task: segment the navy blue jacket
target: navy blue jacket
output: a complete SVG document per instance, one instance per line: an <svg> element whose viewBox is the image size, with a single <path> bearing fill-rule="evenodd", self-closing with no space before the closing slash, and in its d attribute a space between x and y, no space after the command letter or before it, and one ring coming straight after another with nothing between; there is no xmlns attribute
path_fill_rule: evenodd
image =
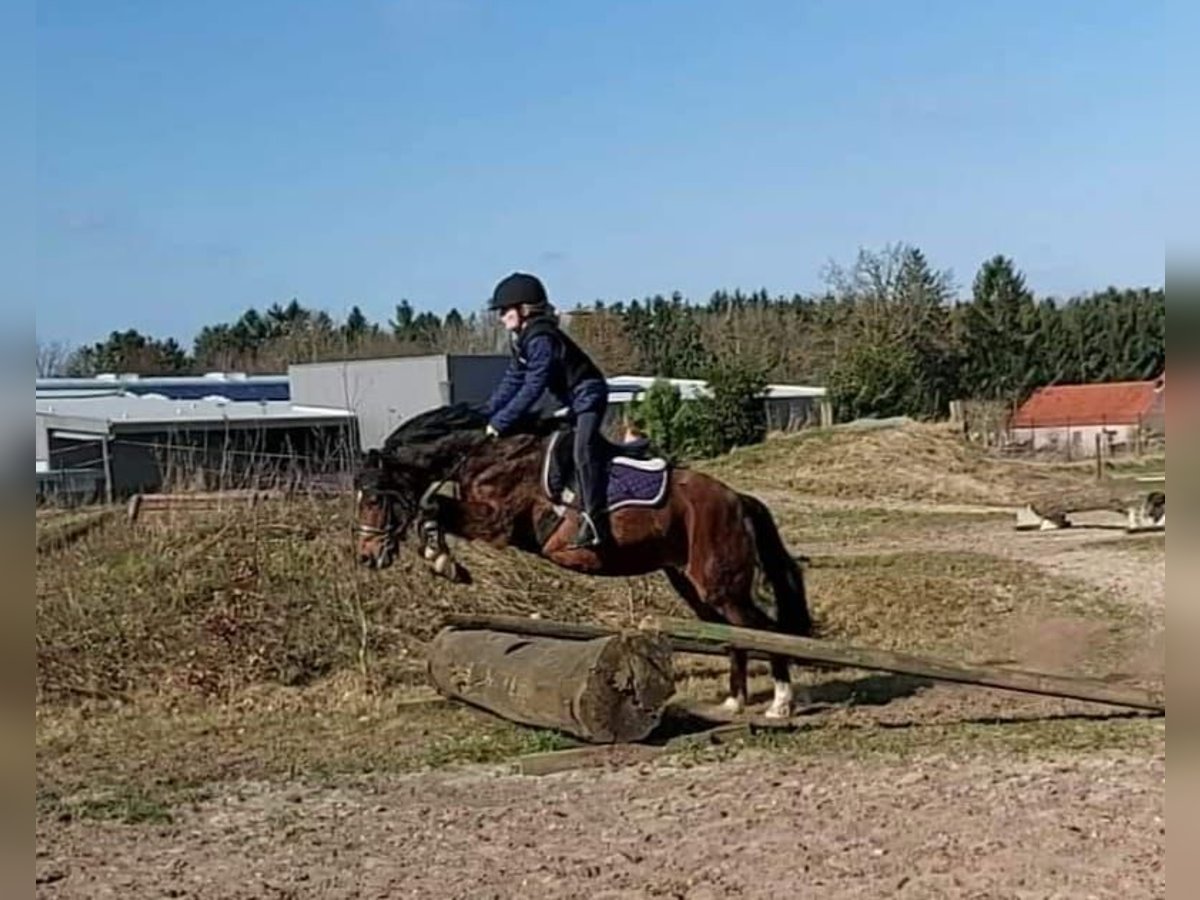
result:
<svg viewBox="0 0 1200 900"><path fill-rule="evenodd" d="M513 340L513 357L501 381L489 399L484 411L492 427L502 434L512 428L519 418L533 408L547 391L561 404L577 414L587 411L602 411L607 404L607 384L599 370L580 348L556 327L543 321L533 320Z"/></svg>

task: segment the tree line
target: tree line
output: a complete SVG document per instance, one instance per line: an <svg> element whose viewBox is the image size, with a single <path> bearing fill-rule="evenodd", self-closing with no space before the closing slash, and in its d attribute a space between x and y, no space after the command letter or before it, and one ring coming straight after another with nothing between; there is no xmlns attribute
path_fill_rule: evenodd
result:
<svg viewBox="0 0 1200 900"><path fill-rule="evenodd" d="M968 398L1019 402L1045 384L1145 379L1158 375L1165 367L1165 290L1115 287L1068 299L1037 297L1011 258L999 255L985 261L974 277L969 298L958 299L951 273L933 268L920 248L896 244L879 251L862 250L850 266L831 265L825 273L826 290L816 295L769 296L767 292L717 291L704 302L690 302L679 293L565 309L568 329L610 375L631 374L715 379L737 384L794 383L827 385L838 419L867 415L944 416L951 399ZM172 338L157 339L134 330L115 331L105 340L67 352L61 347L38 346L38 374L90 375L99 372L182 374L219 370L280 373L290 363L337 358L504 351L505 337L494 317L481 313L419 311L403 299L386 322L374 323L355 305L342 322L293 300L202 328L188 349Z"/></svg>

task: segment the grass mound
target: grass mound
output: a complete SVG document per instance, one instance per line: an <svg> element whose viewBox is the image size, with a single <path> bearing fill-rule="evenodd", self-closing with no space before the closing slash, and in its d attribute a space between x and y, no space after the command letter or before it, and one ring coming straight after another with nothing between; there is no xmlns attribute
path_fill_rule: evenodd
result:
<svg viewBox="0 0 1200 900"><path fill-rule="evenodd" d="M748 489L786 490L794 494L867 500L902 500L985 505L1012 505L1026 502L1030 494L1069 488L1087 479L1090 469L999 460L965 441L955 429L945 424L906 423L898 426L869 429L839 427L775 436L760 445L744 448L702 466L708 471Z"/></svg>
<svg viewBox="0 0 1200 900"><path fill-rule="evenodd" d="M178 519L168 526L113 524L38 560L36 594L37 700L119 696L138 691L184 691L223 697L254 684L303 685L341 671L357 672L373 686L424 681L420 646L435 633L445 612L532 613L568 620L632 623L648 612L681 613L682 607L659 578L610 581L573 575L521 554L465 545L459 553L476 578L475 585L460 588L434 576L407 550L390 570L375 572L358 567L352 553L350 509L342 502L305 502Z"/></svg>

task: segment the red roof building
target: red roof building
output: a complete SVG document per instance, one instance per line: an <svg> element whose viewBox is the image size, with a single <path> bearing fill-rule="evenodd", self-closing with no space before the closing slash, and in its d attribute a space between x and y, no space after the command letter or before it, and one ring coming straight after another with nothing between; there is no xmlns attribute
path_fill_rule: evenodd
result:
<svg viewBox="0 0 1200 900"><path fill-rule="evenodd" d="M1037 390L1019 409L1012 420L1011 428L1018 429L1106 426L1165 426L1165 373L1157 380L1048 386Z"/></svg>

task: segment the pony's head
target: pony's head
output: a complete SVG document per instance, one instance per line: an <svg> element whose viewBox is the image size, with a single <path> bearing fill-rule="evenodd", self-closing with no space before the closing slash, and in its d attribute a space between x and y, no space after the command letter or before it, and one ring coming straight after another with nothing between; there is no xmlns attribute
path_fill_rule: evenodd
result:
<svg viewBox="0 0 1200 900"><path fill-rule="evenodd" d="M381 569L393 563L399 544L426 504L431 492L447 481L461 480L468 461L478 464L499 458L522 457L534 450L543 435L562 425L561 420L531 415L521 418L512 437L496 441L487 439L484 429L489 419L477 408L463 402L429 410L404 422L389 435L380 449L367 452L356 474L358 557L363 564Z"/></svg>
<svg viewBox="0 0 1200 900"><path fill-rule="evenodd" d="M395 560L399 545L419 513L422 495L431 485L443 478L468 447L482 440L487 419L477 409L466 404L454 404L427 411L404 422L389 435L381 449L372 449L365 454L355 475L357 556L362 564L378 569L387 567Z"/></svg>
<svg viewBox="0 0 1200 900"><path fill-rule="evenodd" d="M386 568L395 560L399 543L403 539L417 512L417 504L410 478L379 451L372 449L366 454L355 476L356 502L356 549L360 563L376 569Z"/></svg>

